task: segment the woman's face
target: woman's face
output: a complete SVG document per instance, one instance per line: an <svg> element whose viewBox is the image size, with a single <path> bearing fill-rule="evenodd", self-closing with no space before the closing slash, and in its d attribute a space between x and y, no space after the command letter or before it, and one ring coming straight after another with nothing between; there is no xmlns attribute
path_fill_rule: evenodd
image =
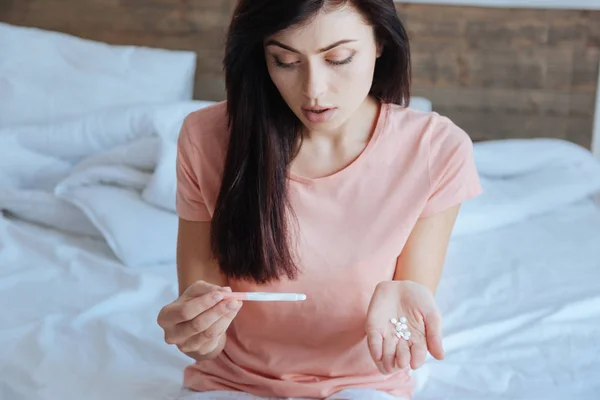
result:
<svg viewBox="0 0 600 400"><path fill-rule="evenodd" d="M368 25L357 10L349 5L335 10L321 12L313 19L303 26L294 26L265 39L265 55L270 76L286 103L310 131L333 131L343 125L364 102L371 88L376 59L380 55L372 26Z"/></svg>

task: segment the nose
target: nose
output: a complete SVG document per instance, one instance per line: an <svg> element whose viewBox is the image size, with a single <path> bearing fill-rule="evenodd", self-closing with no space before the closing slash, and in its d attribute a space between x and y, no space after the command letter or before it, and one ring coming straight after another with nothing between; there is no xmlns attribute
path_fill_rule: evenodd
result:
<svg viewBox="0 0 600 400"><path fill-rule="evenodd" d="M308 64L305 74L304 83L304 95L311 100L317 100L325 94L327 90L328 82L327 83L328 77L327 70L323 68L316 63Z"/></svg>

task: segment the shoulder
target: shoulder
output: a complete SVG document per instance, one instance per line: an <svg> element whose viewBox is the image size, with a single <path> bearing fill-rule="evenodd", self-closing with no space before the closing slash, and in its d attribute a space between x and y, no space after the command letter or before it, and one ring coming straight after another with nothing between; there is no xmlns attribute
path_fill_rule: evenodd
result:
<svg viewBox="0 0 600 400"><path fill-rule="evenodd" d="M204 150L208 147L209 148L226 146L228 135L228 127L227 104L225 100L194 111L186 116L183 123L180 135L180 145L190 145L199 150Z"/></svg>
<svg viewBox="0 0 600 400"><path fill-rule="evenodd" d="M388 104L388 121L386 125L386 136L390 136L396 140L401 141L404 146L410 148L421 147L432 153L443 152L452 152L459 148L468 151L472 148L473 143L469 135L459 126L449 118L434 111L424 111L394 104Z"/></svg>
<svg viewBox="0 0 600 400"><path fill-rule="evenodd" d="M184 121L190 129L195 128L215 128L227 122L227 101L221 101L196 110L187 115Z"/></svg>
<svg viewBox="0 0 600 400"><path fill-rule="evenodd" d="M219 180L223 170L226 158L229 140L227 109L227 102L219 102L195 111L185 116L177 143L179 168L185 168L194 172L196 181L202 186L209 196Z"/></svg>
<svg viewBox="0 0 600 400"><path fill-rule="evenodd" d="M465 142L471 142L469 135L451 119L434 111L425 111L402 106L394 104L389 104L388 130L398 132L403 132L404 135L410 135L423 138L430 140L443 140L447 139Z"/></svg>

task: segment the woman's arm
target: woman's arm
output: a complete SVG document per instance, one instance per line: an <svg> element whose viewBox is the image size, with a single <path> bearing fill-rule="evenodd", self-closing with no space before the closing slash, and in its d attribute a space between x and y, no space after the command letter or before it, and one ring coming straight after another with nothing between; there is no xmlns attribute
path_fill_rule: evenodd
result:
<svg viewBox="0 0 600 400"><path fill-rule="evenodd" d="M222 275L210 248L210 222L198 222L188 221L180 218L179 222L177 244L177 271L180 297L193 283L202 281L225 288L228 284L227 278ZM217 348L209 354L198 354L194 352L185 353L190 357L198 361L212 358L219 354L224 348L226 341L226 335L222 335L219 341Z"/></svg>
<svg viewBox="0 0 600 400"><path fill-rule="evenodd" d="M197 281L202 280L215 285L225 287L228 283L226 278L222 275L210 248L210 238L211 226L210 222L197 222L189 221L179 218L177 245L177 268L179 288L179 296L192 284Z"/></svg>
<svg viewBox="0 0 600 400"><path fill-rule="evenodd" d="M456 205L444 211L419 220L411 233L403 250L398 258L395 272L394 280L406 280L415 282L425 286L435 295L442 272L450 237L460 206Z"/></svg>
<svg viewBox="0 0 600 400"><path fill-rule="evenodd" d="M390 374L398 368L404 368L409 365L416 370L425 362L428 350L438 361L444 358L441 329L442 321L434 297L442 272L450 237L460 206L458 205L445 210L420 219L409 236L407 242L398 259L393 281L385 281L378 284L369 306L366 329L369 349L374 360L383 374ZM406 341L410 341L410 346L406 345L393 334L389 333L390 317L398 318L402 316L406 318L405 322L411 335Z"/></svg>

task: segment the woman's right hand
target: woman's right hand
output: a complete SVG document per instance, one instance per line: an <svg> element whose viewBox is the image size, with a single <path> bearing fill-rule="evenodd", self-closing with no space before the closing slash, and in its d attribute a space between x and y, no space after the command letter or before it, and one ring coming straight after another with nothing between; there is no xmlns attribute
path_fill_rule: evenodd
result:
<svg viewBox="0 0 600 400"><path fill-rule="evenodd" d="M197 360L212 358L219 354L225 344L225 333L228 328L242 306L242 301L228 300L224 301L221 292L230 292L231 289L213 285L204 281L197 281L188 287L178 299L162 308L157 319L158 324L163 328L165 335L165 341L169 344L177 345L180 351Z"/></svg>

